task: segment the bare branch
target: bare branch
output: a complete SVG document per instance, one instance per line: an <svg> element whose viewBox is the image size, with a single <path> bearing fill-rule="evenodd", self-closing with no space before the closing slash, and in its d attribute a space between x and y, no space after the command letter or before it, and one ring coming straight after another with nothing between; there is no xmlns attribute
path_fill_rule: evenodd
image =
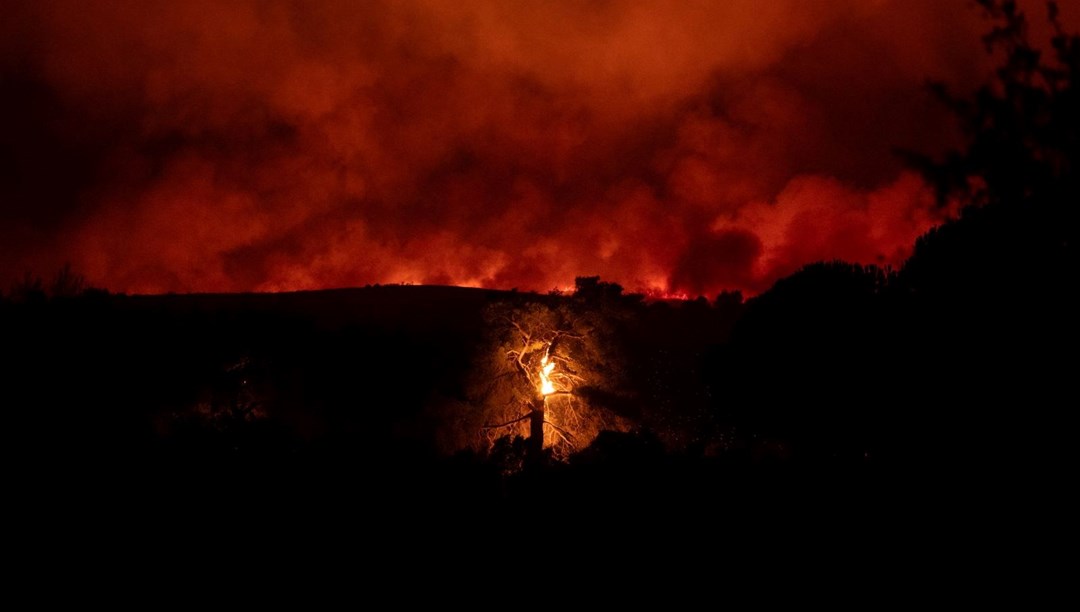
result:
<svg viewBox="0 0 1080 612"><path fill-rule="evenodd" d="M535 385L535 382L532 374L523 362L521 356L516 360L516 363L526 377L530 384Z"/></svg>
<svg viewBox="0 0 1080 612"><path fill-rule="evenodd" d="M517 322L512 319L508 317L503 317L522 335L523 344L527 347L529 343L531 338L531 334L527 333Z"/></svg>
<svg viewBox="0 0 1080 612"><path fill-rule="evenodd" d="M572 433L563 428L549 420L544 420L544 425L549 425L556 430L571 438L574 437Z"/></svg>
<svg viewBox="0 0 1080 612"><path fill-rule="evenodd" d="M555 331L555 338L585 339L584 335L569 332L565 331Z"/></svg>
<svg viewBox="0 0 1080 612"><path fill-rule="evenodd" d="M570 380L576 382L584 382L583 378L574 374L564 371L556 371L549 377L554 378L561 378Z"/></svg>
<svg viewBox="0 0 1080 612"><path fill-rule="evenodd" d="M531 413L527 413L516 418L504 423L496 425L486 425L481 428L482 430L493 429L504 427L511 425L531 417Z"/></svg>
<svg viewBox="0 0 1080 612"><path fill-rule="evenodd" d="M554 432L568 445L572 448L576 448L572 441L568 439L569 432L567 432L553 423L545 420L545 424L550 425L554 428Z"/></svg>
<svg viewBox="0 0 1080 612"><path fill-rule="evenodd" d="M565 406L566 415L580 421L581 417L582 418L577 409L575 398L574 396L569 396Z"/></svg>

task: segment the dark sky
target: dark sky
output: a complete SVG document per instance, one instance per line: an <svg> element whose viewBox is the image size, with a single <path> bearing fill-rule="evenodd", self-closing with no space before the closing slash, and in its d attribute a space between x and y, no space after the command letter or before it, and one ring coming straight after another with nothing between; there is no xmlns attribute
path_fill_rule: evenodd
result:
<svg viewBox="0 0 1080 612"><path fill-rule="evenodd" d="M631 288L695 295L733 287L755 293L804 263L824 259L900 264L918 235L943 218L924 187L891 153L894 146L933 152L956 140L948 118L921 86L930 77L970 90L992 68L979 39L988 26L972 3L962 0L799 0L515 2L197 1L5 2L0 22L0 266L2 287L29 269L46 277L67 261L101 287L128 292L286 290L397 282L438 283L545 290L571 285L575 276L596 274ZM1028 14L1041 26L1045 9L1033 1ZM1077 23L1077 6L1065 2L1067 24Z"/></svg>

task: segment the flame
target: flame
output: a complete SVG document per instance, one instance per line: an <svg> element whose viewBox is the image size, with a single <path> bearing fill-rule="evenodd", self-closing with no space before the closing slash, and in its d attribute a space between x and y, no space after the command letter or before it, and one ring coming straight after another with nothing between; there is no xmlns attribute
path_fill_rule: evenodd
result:
<svg viewBox="0 0 1080 612"><path fill-rule="evenodd" d="M541 382L541 394L545 396L549 395L555 392L555 388L550 378L551 373L555 367L555 363L553 361L549 361L549 356L545 354L541 361L541 366L539 374Z"/></svg>

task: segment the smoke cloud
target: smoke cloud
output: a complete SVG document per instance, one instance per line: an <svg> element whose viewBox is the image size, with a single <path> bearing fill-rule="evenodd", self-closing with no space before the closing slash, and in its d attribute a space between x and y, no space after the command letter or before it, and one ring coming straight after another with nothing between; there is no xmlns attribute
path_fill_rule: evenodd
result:
<svg viewBox="0 0 1080 612"><path fill-rule="evenodd" d="M755 294L805 263L826 259L899 265L919 234L944 219L924 185L891 154L895 147L935 152L957 142L949 118L922 88L929 77L963 90L983 81L991 67L978 38L987 27L977 10L963 2L879 0L680 2L347 2L119 0L99 3L44 1L6 3L0 38L0 261L6 282L30 269L46 275L68 261L97 285L126 292L292 290L394 282L435 283L544 290L571 285L575 276L596 274L632 289L693 295L738 288ZM1035 5L1029 12L1034 23L1045 14Z"/></svg>

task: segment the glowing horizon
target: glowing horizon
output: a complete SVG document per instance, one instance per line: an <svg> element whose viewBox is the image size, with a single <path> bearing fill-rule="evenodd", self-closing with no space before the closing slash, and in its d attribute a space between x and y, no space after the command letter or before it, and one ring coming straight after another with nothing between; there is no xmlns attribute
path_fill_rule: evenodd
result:
<svg viewBox="0 0 1080 612"><path fill-rule="evenodd" d="M98 287L124 293L278 292L400 283L546 292L593 274L638 293L689 297L736 289L753 296L809 262L832 259L900 267L917 237L947 217L925 184L892 153L897 148L937 153L959 141L949 115L924 91L926 79L937 79L962 92L985 80L993 67L980 42L988 23L964 3L853 0L650 4L640 2L511 4L500 2L303 3L150 0L138 3L15 2L0 26L0 78L9 94L0 102L5 170L0 176L0 286L5 289L29 270L46 278L66 262ZM1036 35L1043 11L1038 2L1025 2ZM1065 25L1080 24L1080 6L1064 5Z"/></svg>

